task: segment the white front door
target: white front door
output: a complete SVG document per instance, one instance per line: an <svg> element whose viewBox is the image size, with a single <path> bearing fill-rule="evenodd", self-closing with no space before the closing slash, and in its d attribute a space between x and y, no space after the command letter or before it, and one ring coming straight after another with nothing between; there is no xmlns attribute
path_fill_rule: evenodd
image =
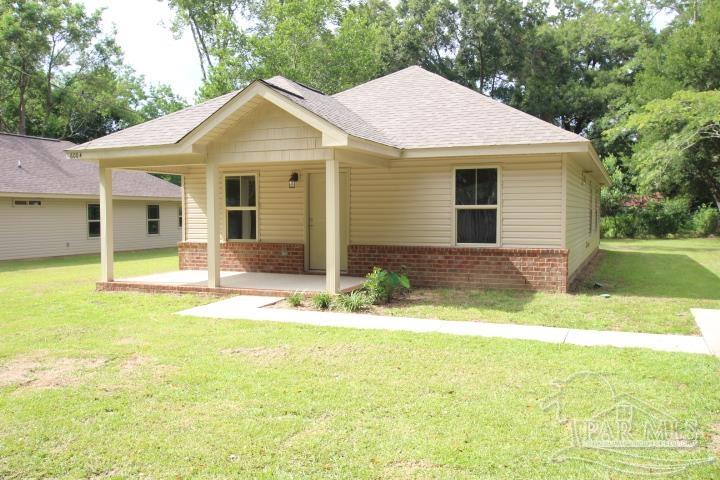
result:
<svg viewBox="0 0 720 480"><path fill-rule="evenodd" d="M325 173L310 173L308 181L308 222L309 270L325 270L326 262L325 244L326 240L326 218ZM341 267L342 271L347 269L347 258L349 206L348 189L348 175L344 172L340 172L340 211Z"/></svg>

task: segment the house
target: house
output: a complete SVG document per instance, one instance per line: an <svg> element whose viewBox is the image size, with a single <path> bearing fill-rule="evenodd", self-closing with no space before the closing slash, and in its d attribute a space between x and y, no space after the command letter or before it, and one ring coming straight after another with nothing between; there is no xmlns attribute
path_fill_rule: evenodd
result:
<svg viewBox="0 0 720 480"><path fill-rule="evenodd" d="M590 141L417 67L410 67L331 96L283 77L253 81L248 87L171 114L68 149L68 156L98 163L101 173L101 209L106 218L112 215L110 171L118 167L170 172L183 175L186 233L179 247L180 269L207 269L207 289L222 288L221 271L294 273L324 272L327 291L340 291L340 275L363 276L375 265L395 270L406 269L414 285L517 288L563 292L593 255L599 244L599 193L610 181ZM112 227L103 226L106 244L100 287L112 284Z"/></svg>
<svg viewBox="0 0 720 480"><path fill-rule="evenodd" d="M75 145L70 142L4 133L0 133L0 260L56 256L99 252L100 248L100 234L99 175L97 165L67 158L63 151ZM119 250L132 250L174 246L181 240L181 196L179 187L144 172L118 170L112 175L117 194L114 200L114 226L117 233L115 246Z"/></svg>

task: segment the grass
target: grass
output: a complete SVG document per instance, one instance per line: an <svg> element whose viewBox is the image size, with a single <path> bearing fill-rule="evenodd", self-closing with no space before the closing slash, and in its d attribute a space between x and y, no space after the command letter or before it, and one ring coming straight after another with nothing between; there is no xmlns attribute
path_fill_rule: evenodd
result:
<svg viewBox="0 0 720 480"><path fill-rule="evenodd" d="M440 319L516 323L588 329L630 331L654 333L697 334L697 328L690 312L691 307L720 308L720 238L705 239L602 241L603 258L590 280L576 294L554 294L518 291L441 289L419 289L412 293L408 301L381 308L382 313L393 315ZM595 282L602 284L603 288L592 288ZM601 293L611 294L610 298L599 297Z"/></svg>
<svg viewBox="0 0 720 480"><path fill-rule="evenodd" d="M554 391L551 382L585 370L601 373L622 393L629 394L682 421L695 421L701 433L701 448L691 454L704 457L720 453L720 436L712 436L720 420L720 363L714 357L627 349L593 348L498 339L308 327L299 325L177 317L173 312L209 301L203 297L94 292L93 285L99 271L96 256L0 264L0 333L0 452L0 479L59 478L504 478L565 479L610 478L580 462L551 462L553 452L570 445L570 430L541 406ZM121 277L177 268L174 251L117 254L116 270ZM572 403L566 402L568 414L581 419L610 404L608 388L595 380L573 384ZM707 479L720 476L718 463L693 467L673 478ZM611 478L634 478L615 474Z"/></svg>

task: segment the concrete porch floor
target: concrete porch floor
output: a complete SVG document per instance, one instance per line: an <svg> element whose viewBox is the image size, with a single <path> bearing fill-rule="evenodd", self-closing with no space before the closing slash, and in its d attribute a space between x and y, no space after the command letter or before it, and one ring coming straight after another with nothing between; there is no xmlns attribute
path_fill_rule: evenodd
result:
<svg viewBox="0 0 720 480"><path fill-rule="evenodd" d="M165 292L195 292L225 294L237 293L241 294L253 292L260 295L266 294L270 295L287 294L295 292L315 293L325 290L325 275L303 274L291 274L247 272L221 271L220 287L216 289L208 289L207 284L208 275L206 270L182 270L135 277L124 278L102 284L103 290L139 290ZM358 288L364 281L362 277L340 276L340 287L342 291L349 291Z"/></svg>

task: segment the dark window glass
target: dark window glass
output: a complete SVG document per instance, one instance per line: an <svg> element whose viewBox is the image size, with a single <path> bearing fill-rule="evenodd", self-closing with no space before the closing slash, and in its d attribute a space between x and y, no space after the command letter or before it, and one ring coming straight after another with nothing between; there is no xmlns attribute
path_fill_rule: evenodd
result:
<svg viewBox="0 0 720 480"><path fill-rule="evenodd" d="M160 214L159 205L147 205L147 219L150 220L159 220L160 216Z"/></svg>
<svg viewBox="0 0 720 480"><path fill-rule="evenodd" d="M147 225L147 233L151 235L158 234L159 234L159 221L157 220L148 220Z"/></svg>
<svg viewBox="0 0 720 480"><path fill-rule="evenodd" d="M91 221L96 220L100 220L100 208L99 204L89 204L88 207L88 220Z"/></svg>
<svg viewBox="0 0 720 480"><path fill-rule="evenodd" d="M228 211L228 239L233 240L252 240L256 239L256 210L236 210L234 211Z"/></svg>
<svg viewBox="0 0 720 480"><path fill-rule="evenodd" d="M226 202L226 206L231 207L252 207L256 206L256 189L254 176L240 176L236 177L226 177L225 186Z"/></svg>
<svg viewBox="0 0 720 480"><path fill-rule="evenodd" d="M33 206L41 206L42 202L38 200L30 200L29 202L28 200L28 205Z"/></svg>
<svg viewBox="0 0 720 480"><path fill-rule="evenodd" d="M92 221L88 222L88 233L89 237L99 237L100 235L100 222L98 221Z"/></svg>
<svg viewBox="0 0 720 480"><path fill-rule="evenodd" d="M456 170L456 205L475 205L476 183L476 170L472 169L465 169L461 170Z"/></svg>
<svg viewBox="0 0 720 480"><path fill-rule="evenodd" d="M457 211L457 243L482 243L491 244L496 243L497 221L497 210L493 209L463 209Z"/></svg>
<svg viewBox="0 0 720 480"><path fill-rule="evenodd" d="M476 183L477 187L476 200L476 205L493 205L497 204L497 169L479 169L475 171L477 176Z"/></svg>
<svg viewBox="0 0 720 480"><path fill-rule="evenodd" d="M456 169L455 186L456 205L495 205L497 202L497 169Z"/></svg>
<svg viewBox="0 0 720 480"><path fill-rule="evenodd" d="M182 227L183 221L183 216L182 207L179 207L178 210L178 227Z"/></svg>

